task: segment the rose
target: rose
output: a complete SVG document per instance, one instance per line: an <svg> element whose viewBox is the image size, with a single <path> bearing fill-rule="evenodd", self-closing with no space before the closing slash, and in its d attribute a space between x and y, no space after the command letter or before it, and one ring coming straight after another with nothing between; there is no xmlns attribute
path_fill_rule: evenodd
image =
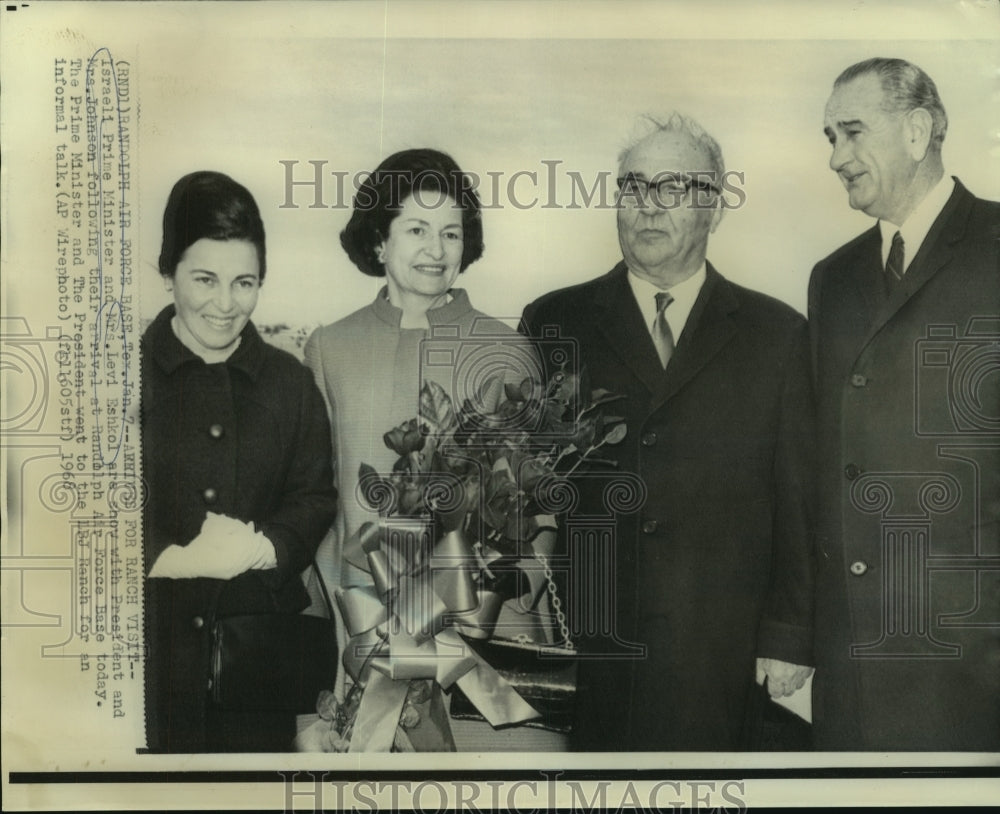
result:
<svg viewBox="0 0 1000 814"><path fill-rule="evenodd" d="M425 445L427 436L422 430L416 418L411 418L383 435L383 439L386 446L401 456L407 456L413 452L419 452Z"/></svg>

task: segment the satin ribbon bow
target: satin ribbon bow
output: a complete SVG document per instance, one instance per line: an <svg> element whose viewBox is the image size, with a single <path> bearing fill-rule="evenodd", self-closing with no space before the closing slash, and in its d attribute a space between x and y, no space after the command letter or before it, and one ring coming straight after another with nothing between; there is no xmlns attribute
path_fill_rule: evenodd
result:
<svg viewBox="0 0 1000 814"><path fill-rule="evenodd" d="M419 519L394 517L364 524L345 544L344 559L369 574L372 584L337 589L336 596L350 639L343 657L346 671L364 689L351 743L350 751L390 751L410 679L433 679L445 690L456 683L492 726L518 723L541 716L504 678L467 645L458 631L476 638L490 638L504 600L499 594L475 587L476 555L460 530L449 531L431 546L430 524ZM535 543L551 552L554 529L539 525ZM528 569L533 598L545 580Z"/></svg>

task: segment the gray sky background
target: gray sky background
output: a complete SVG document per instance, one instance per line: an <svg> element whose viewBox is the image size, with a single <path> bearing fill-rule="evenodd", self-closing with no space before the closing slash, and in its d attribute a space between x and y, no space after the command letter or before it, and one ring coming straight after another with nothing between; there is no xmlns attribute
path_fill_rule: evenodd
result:
<svg viewBox="0 0 1000 814"><path fill-rule="evenodd" d="M151 36L136 43L141 100L140 203L144 317L169 301L155 275L163 204L173 182L185 172L206 168L223 170L249 186L261 206L269 239L269 275L254 319L296 325L334 321L370 301L379 284L357 272L339 246L338 236L349 216L349 209L310 209L312 190L295 188L296 209L285 209L285 160L297 160L296 179L312 178L311 160L327 160L326 171L365 172L395 150L426 145L451 153L463 169L481 175L501 173L501 207L484 212L486 254L459 279L478 307L499 317L516 318L525 303L546 291L595 277L619 260L613 209L570 208L570 169L592 184L601 171L614 173L617 153L628 141L638 114L680 109L696 118L720 141L729 169L745 172L746 205L729 212L709 244L709 259L731 280L768 292L803 310L811 265L872 222L849 208L840 182L828 168L829 148L821 129L823 110L834 76L855 61L875 55L903 56L922 66L936 80L951 121L945 147L946 168L980 196L1000 198L1000 163L997 159L996 40L859 40L800 38L748 38L702 38L712 27L675 26L648 5L622 3L620 16L601 16L600 38L410 38L410 25L391 25L390 39L379 38L385 15L372 14L370 38L344 37L332 6L321 23L290 36L280 25L264 38L228 15L226 37L211 27L186 29L183 37ZM522 206L538 196L536 206L520 210L507 198L506 185L518 170L538 173L537 186L525 175L516 182L515 197ZM337 181L325 176L324 203L337 203ZM554 189L543 161L559 161ZM859 20L878 20L873 10L849 12ZM554 197L559 208L541 208Z"/></svg>

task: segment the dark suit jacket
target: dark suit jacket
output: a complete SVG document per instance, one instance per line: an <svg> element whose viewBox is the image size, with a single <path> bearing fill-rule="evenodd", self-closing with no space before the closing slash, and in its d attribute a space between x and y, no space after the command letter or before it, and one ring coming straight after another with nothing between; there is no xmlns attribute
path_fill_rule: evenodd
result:
<svg viewBox="0 0 1000 814"><path fill-rule="evenodd" d="M911 264L899 289L887 298L881 282L881 238L877 225L815 266L810 286L809 312L818 399L820 468L814 702L814 728L819 748L847 750L1000 749L1000 534L1000 350L999 205L974 198L959 182Z"/></svg>
<svg viewBox="0 0 1000 814"><path fill-rule="evenodd" d="M787 305L728 282L712 267L665 373L627 281L624 263L599 279L544 296L526 308L522 325L534 337L548 325L577 341L579 357L589 372L590 385L627 396L609 411L625 416L629 436L607 454L617 456L622 470L640 475L648 494L640 512L617 516L613 555L606 566L587 565L587 544L575 547L569 606L593 612L594 593L614 589L614 635L583 635L580 647L588 657L581 661L572 745L581 750L723 750L740 748L757 654L810 664L811 564L811 403L805 321ZM644 645L645 657L635 658L628 647L617 646L618 659L607 656L616 640ZM579 510L597 510L602 504L592 495Z"/></svg>

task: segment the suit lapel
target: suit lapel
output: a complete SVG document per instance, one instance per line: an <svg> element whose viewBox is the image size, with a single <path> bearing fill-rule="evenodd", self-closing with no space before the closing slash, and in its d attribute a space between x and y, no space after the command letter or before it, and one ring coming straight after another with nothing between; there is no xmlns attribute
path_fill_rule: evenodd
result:
<svg viewBox="0 0 1000 814"><path fill-rule="evenodd" d="M932 279L952 261L956 245L963 237L972 204L973 198L956 178L955 189L944 208L935 221L906 272L902 282L878 310L859 352L877 335L890 319Z"/></svg>
<svg viewBox="0 0 1000 814"><path fill-rule="evenodd" d="M829 289L823 294L838 304L835 322L828 328L828 334L837 344L835 355L846 359L849 364L861 353L881 308L884 307L885 293L881 260L881 235L877 225L861 235L858 244L832 277L829 283ZM833 349L829 346L822 349L822 353L828 353Z"/></svg>
<svg viewBox="0 0 1000 814"><path fill-rule="evenodd" d="M883 306L885 298L883 276L884 272L881 257L881 234L877 224L868 231L859 247L861 261L851 268L851 283L855 289L857 295L864 303L864 310L870 327L871 321Z"/></svg>
<svg viewBox="0 0 1000 814"><path fill-rule="evenodd" d="M657 392L662 385L664 372L641 312L627 280L627 270L624 263L620 263L607 277L605 283L595 291L594 304L600 315L596 327L610 347L632 373L652 394Z"/></svg>
<svg viewBox="0 0 1000 814"><path fill-rule="evenodd" d="M738 310L738 299L733 287L708 263L706 281L696 301L665 373L661 378L661 386L656 392L652 406L654 410L670 399L690 381L735 335L737 327L730 315Z"/></svg>

